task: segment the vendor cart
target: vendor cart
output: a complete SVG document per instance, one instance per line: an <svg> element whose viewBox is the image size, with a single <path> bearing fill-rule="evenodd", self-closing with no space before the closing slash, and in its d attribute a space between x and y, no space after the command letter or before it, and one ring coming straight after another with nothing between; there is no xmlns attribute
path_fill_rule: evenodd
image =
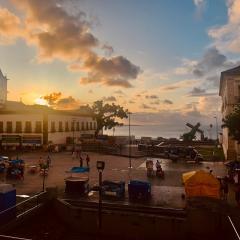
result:
<svg viewBox="0 0 240 240"><path fill-rule="evenodd" d="M147 160L146 163L147 173L147 177L153 177L154 175L153 165L153 161L151 160Z"/></svg>
<svg viewBox="0 0 240 240"><path fill-rule="evenodd" d="M12 160L8 161L8 164L6 177L9 178L17 179L22 180L24 179L24 172L25 164L23 160L21 159L15 159L17 160Z"/></svg>
<svg viewBox="0 0 240 240"><path fill-rule="evenodd" d="M77 195L84 195L88 193L89 191L89 168L87 167L73 167L69 171L65 172L71 176L66 177L65 180L65 192L66 194Z"/></svg>

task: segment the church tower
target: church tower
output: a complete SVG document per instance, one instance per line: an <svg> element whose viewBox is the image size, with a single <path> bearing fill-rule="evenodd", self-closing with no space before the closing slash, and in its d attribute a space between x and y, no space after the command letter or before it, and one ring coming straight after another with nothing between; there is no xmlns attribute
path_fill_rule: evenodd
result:
<svg viewBox="0 0 240 240"><path fill-rule="evenodd" d="M5 104L7 100L7 77L3 75L2 71L0 69L0 107L3 107Z"/></svg>

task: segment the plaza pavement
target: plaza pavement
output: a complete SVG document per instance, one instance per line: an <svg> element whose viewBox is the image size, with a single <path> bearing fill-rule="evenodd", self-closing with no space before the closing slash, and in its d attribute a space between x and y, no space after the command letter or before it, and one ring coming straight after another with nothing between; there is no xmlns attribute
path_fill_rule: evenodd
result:
<svg viewBox="0 0 240 240"><path fill-rule="evenodd" d="M226 169L222 162L206 162L199 164L189 163L182 161L176 162L166 159L160 159L161 164L165 174L165 179L160 179L156 177L148 178L146 175L146 171L145 164L146 158L131 158L132 169L129 169L129 158L125 157L99 154L97 153L88 153L90 157L90 169L89 178L91 186L98 183L98 172L96 168L96 161L100 160L105 162L105 168L103 174L103 180L124 181L127 183L130 179L139 180L149 180L152 184L153 205L169 207L182 208L186 205L185 200L181 198L182 193L184 193L184 188L182 184L182 173L189 171L201 169L208 171L212 169L215 176L226 176ZM18 156L24 160L26 164L24 180L6 180L4 176L0 176L3 182L11 183L15 185L18 194L23 194L32 195L42 190L43 177L39 173L31 174L28 171L30 165L38 165L40 157L47 160L47 152L29 152ZM64 179L70 176L70 174L65 172L69 170L74 166L79 166L79 160L72 157L71 153L67 152L62 152L60 153L51 153L50 156L52 160L48 176L46 178L46 186L57 186L60 192L64 191L65 184ZM84 164L86 167L86 153L83 153Z"/></svg>

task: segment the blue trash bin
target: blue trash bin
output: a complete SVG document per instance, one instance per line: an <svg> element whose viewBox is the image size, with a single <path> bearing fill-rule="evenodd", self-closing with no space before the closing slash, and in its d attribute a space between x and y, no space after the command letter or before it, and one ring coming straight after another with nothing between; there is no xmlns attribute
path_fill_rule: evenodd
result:
<svg viewBox="0 0 240 240"><path fill-rule="evenodd" d="M131 180L128 185L128 189L129 199L132 200L147 200L151 198L151 184L148 182L136 180Z"/></svg>
<svg viewBox="0 0 240 240"><path fill-rule="evenodd" d="M16 217L16 209L14 208L9 210L5 212L2 212L16 205L16 189L10 184L0 184L0 223L3 224L8 222Z"/></svg>

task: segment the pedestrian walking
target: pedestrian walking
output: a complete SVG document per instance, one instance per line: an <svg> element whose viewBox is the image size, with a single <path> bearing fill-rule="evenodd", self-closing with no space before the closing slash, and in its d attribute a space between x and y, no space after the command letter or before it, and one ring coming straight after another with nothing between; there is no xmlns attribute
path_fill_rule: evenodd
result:
<svg viewBox="0 0 240 240"><path fill-rule="evenodd" d="M87 167L89 167L89 165L90 159L88 154L87 153L86 160Z"/></svg>
<svg viewBox="0 0 240 240"><path fill-rule="evenodd" d="M83 159L80 155L79 158L80 167L83 167Z"/></svg>

